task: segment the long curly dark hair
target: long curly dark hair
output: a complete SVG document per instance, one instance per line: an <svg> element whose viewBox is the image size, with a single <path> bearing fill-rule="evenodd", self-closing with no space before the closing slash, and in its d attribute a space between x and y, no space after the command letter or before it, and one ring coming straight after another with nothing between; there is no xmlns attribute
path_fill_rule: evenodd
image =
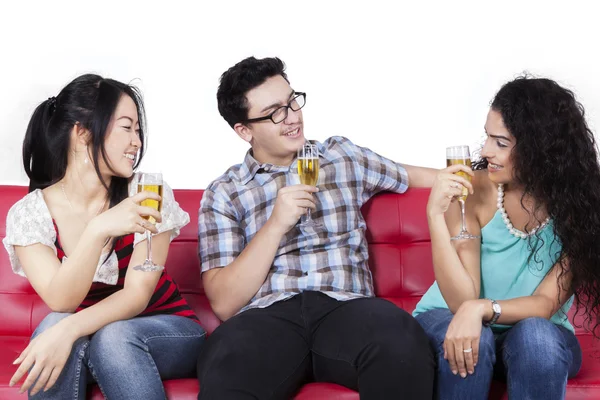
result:
<svg viewBox="0 0 600 400"><path fill-rule="evenodd" d="M514 179L524 190L521 203L527 195L535 199L536 209L544 207L553 221L554 233L563 245L558 260L561 268L560 277L569 271L571 275L571 289L574 293L577 312L584 314L584 327L596 334L600 319L600 171L597 148L594 136L586 122L584 108L576 99L572 91L564 88L552 80L521 76L505 84L496 95L490 107L501 114L505 127L517 140L510 156L514 166ZM474 169L487 169L487 160L481 159L474 164Z"/></svg>

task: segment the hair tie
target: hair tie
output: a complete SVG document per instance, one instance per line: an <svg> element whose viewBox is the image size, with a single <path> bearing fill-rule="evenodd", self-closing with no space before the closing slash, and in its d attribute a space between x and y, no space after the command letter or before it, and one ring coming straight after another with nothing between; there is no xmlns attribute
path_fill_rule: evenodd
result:
<svg viewBox="0 0 600 400"><path fill-rule="evenodd" d="M57 100L55 96L52 96L47 99L49 110L51 115L55 110L56 108L56 102Z"/></svg>

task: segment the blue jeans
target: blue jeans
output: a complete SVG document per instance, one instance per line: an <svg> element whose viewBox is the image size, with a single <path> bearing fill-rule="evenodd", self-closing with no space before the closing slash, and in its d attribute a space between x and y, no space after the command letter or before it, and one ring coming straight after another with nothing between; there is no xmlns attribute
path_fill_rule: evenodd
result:
<svg viewBox="0 0 600 400"><path fill-rule="evenodd" d="M443 358L443 342L449 325L454 315L447 309L434 309L418 315L416 319L424 329L436 354L437 363L436 390L439 399L488 399L488 394L493 377L506 380L509 398L522 400L535 399L553 400L565 398L567 379L576 375L580 368L582 360L582 353L578 340L572 332L543 318L528 318L519 322L505 332L495 335L489 327L482 327L479 349L479 359L474 373L464 378L452 374L448 361Z"/></svg>
<svg viewBox="0 0 600 400"><path fill-rule="evenodd" d="M166 395L162 383L162 379L194 377L197 357L205 336L205 331L199 324L185 317L170 315L156 315L113 322L100 329L93 335L79 338L74 344L70 355L57 381L51 389L46 392L40 391L30 399L85 399L88 380L97 382L106 399L165 399ZM53 312L48 315L35 330L32 339L71 314Z"/></svg>

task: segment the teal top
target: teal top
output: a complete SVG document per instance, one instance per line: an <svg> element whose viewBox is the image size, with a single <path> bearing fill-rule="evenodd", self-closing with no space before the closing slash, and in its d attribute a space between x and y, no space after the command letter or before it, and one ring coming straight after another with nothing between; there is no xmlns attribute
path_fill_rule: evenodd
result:
<svg viewBox="0 0 600 400"><path fill-rule="evenodd" d="M529 239L517 238L510 233L503 220L500 211L497 211L491 221L481 229L481 283L480 298L487 298L497 300L503 300L532 295L545 276L558 259L562 246L558 238L554 235L551 221L539 231L539 238L535 235ZM435 308L448 308L436 282L435 281L417 305L413 312L413 316ZM573 295L549 321L575 332L566 315L573 302ZM496 332L501 332L511 327L497 324L491 327Z"/></svg>

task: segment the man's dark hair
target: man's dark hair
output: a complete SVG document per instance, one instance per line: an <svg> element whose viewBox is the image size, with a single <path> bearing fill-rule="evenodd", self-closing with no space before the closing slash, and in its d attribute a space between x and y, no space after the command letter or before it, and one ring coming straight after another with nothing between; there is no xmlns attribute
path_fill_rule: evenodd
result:
<svg viewBox="0 0 600 400"><path fill-rule="evenodd" d="M247 92L262 84L269 78L275 76L280 75L289 82L285 70L285 64L278 57L258 59L254 57L248 57L233 66L223 73L220 79L220 84L217 93L218 108L221 115L229 124L233 128L236 123L246 120L248 117L248 104L246 96Z"/></svg>

